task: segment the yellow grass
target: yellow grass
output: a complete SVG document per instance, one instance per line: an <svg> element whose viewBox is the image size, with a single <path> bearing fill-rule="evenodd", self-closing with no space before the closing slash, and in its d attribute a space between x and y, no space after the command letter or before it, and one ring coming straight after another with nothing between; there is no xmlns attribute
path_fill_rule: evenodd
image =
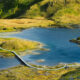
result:
<svg viewBox="0 0 80 80"><path fill-rule="evenodd" d="M18 66L20 67L17 67L5 70L0 72L0 80L59 80L60 77L64 74L68 72L76 70L74 68L64 69L56 71L48 71L42 70L44 71L33 69L32 69L22 66Z"/></svg>
<svg viewBox="0 0 80 80"><path fill-rule="evenodd" d="M9 30L14 31L17 29L22 29L34 27L48 27L54 24L54 22L50 20L42 19L0 19L0 31L11 31ZM5 28L6 28L6 30L2 30Z"/></svg>
<svg viewBox="0 0 80 80"><path fill-rule="evenodd" d="M0 47L11 50L23 51L26 50L36 49L41 47L41 43L33 41L26 40L14 38L0 38Z"/></svg>
<svg viewBox="0 0 80 80"><path fill-rule="evenodd" d="M4 48L4 49L16 51L17 53L21 55L29 54L31 53L24 52L23 54L23 51L28 50L32 50L41 49L43 45L44 44L42 44L38 42L26 40L14 38L0 38L0 47ZM10 57L14 55L10 52L5 50L0 50L0 56L5 57Z"/></svg>
<svg viewBox="0 0 80 80"><path fill-rule="evenodd" d="M65 14L65 15L61 17L61 22L64 23L69 23L80 24L80 15L78 16L67 14Z"/></svg>

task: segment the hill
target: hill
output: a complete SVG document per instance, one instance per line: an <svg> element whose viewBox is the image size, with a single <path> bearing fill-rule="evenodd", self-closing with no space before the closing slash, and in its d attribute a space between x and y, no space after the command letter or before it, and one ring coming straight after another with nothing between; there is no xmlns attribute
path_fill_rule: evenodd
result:
<svg viewBox="0 0 80 80"><path fill-rule="evenodd" d="M80 8L79 10L80 4L80 0L36 0L38 1L34 0L12 0L14 1L10 0L5 1L7 0L1 0L0 3L0 18L11 18L9 19L16 18L29 18L33 19L32 18L34 19L39 17L40 18L44 18L49 19L55 21L57 25L58 25L58 24L62 26L64 25L64 26L68 24L71 25L76 24L80 24Z"/></svg>

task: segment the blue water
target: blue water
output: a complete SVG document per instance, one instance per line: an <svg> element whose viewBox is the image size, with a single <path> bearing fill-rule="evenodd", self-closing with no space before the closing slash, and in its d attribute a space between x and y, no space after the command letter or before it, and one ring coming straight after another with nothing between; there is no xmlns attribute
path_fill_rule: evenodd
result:
<svg viewBox="0 0 80 80"><path fill-rule="evenodd" d="M72 38L76 38L80 36L80 29L73 29L57 28L46 28L48 29L42 28L30 28L32 29L28 29L16 34L12 34L7 36L10 37L16 37L26 39L37 41L41 42L47 45L47 46L44 47L51 49L49 50L51 51L35 51L38 52L42 53L39 55L28 55L23 57L23 59L34 64L43 65L53 66L58 64L61 63L69 63L80 62L80 48L77 44L69 42L69 40L74 39ZM5 60L6 59L2 59L0 58L0 68L3 68L4 65L10 67L14 65L18 65L19 63L15 58L10 61L7 58L6 61ZM44 59L46 61L41 63L39 63L35 61L40 59ZM2 62L4 61L6 62L5 63L1 64L1 62ZM12 63L13 60L13 65Z"/></svg>

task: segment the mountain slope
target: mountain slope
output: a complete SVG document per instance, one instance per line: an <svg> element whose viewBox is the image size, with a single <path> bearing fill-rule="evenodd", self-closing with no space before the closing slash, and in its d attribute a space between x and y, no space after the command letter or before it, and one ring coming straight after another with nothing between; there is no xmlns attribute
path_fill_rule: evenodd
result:
<svg viewBox="0 0 80 80"><path fill-rule="evenodd" d="M10 0L6 0L8 1L2 0L0 2L0 18L34 18L32 19L39 18L44 18L54 20L56 23L57 24L61 25L64 24L62 25L67 24L80 24L80 8L79 10L80 6L80 0L12 0L14 1Z"/></svg>

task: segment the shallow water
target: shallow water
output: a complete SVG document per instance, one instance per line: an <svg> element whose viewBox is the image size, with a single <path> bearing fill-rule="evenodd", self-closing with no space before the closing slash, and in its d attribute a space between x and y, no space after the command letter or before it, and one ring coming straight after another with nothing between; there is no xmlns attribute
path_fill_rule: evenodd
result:
<svg viewBox="0 0 80 80"><path fill-rule="evenodd" d="M72 38L76 38L80 36L80 29L73 29L57 28L46 28L48 29L42 28L30 28L32 29L28 29L23 31L19 33L13 34L6 36L7 37L16 37L26 39L37 41L41 42L47 45L47 46L44 47L51 49L49 50L51 51L35 51L38 52L42 53L39 55L28 55L23 57L23 59L34 64L43 65L53 66L58 64L61 63L69 63L80 62L80 48L77 44L69 42L69 40L74 39ZM14 66L20 64L15 58L10 60L8 59L5 60L5 59L0 58L0 68L3 68L3 65L5 69L6 65L8 67ZM46 61L41 63L39 63L35 61L40 59L44 59ZM4 63L1 62L5 61L4 62Z"/></svg>

